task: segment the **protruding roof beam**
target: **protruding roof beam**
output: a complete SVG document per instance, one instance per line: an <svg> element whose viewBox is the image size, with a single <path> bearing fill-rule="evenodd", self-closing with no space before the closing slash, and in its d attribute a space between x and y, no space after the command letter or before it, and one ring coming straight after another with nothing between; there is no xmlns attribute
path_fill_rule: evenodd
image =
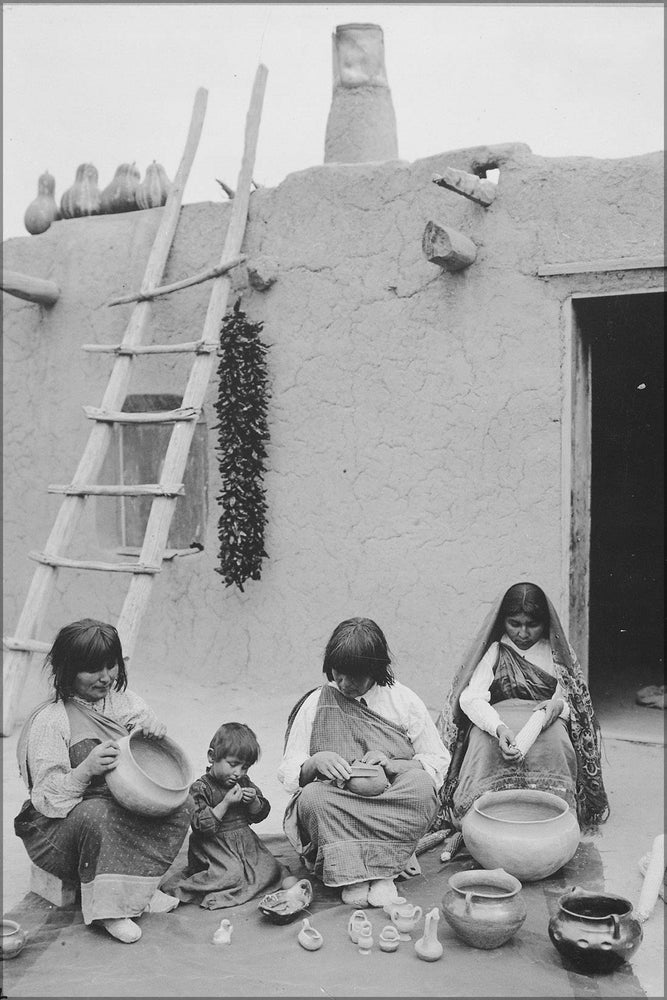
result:
<svg viewBox="0 0 667 1000"><path fill-rule="evenodd" d="M459 271L471 265L475 261L477 254L477 248L474 242L457 230L439 225L433 221L429 221L425 229L422 242L422 248L427 260L451 272Z"/></svg>

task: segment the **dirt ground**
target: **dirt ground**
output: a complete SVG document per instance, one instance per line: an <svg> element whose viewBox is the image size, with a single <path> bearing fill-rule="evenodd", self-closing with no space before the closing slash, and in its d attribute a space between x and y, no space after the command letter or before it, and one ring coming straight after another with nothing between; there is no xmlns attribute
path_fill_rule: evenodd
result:
<svg viewBox="0 0 667 1000"><path fill-rule="evenodd" d="M13 819L26 795L14 762L19 725L3 742L3 913L35 930L18 959L3 963L4 996L310 996L664 996L664 904L661 898L644 927L644 939L621 977L566 975L545 930L557 894L568 888L567 877L624 896L636 906L643 882L638 864L664 826L664 732L657 713L624 729L622 715L610 720L608 736L603 717L604 775L613 813L599 836L582 843L573 866L542 891L524 886L530 917L512 942L492 952L475 952L458 942L443 919L437 931L446 951L441 962L418 962L410 944L392 956L375 950L369 958L359 956L344 932L352 909L341 904L336 895L315 883L317 905L313 907L312 922L325 936L325 945L319 952L305 952L292 942L300 925L266 929L253 902L222 913L182 906L172 914L143 917L144 936L136 946L123 946L82 924L78 911L57 911L28 891L29 863L22 844L13 833ZM250 773L272 804L271 814L256 830L298 875L298 859L286 853L281 820L288 797L276 777L287 713L302 692L245 688L237 684L181 690L176 678L163 678L158 689L131 678L131 686L148 700L189 755L196 774L203 773L209 737L222 721L244 721L257 732L263 754ZM453 868L440 862L437 849L422 856L423 875L402 884L401 892L413 902L439 906ZM230 917L237 930L223 960L209 943L222 915ZM213 951L221 973L213 978L203 975L198 962L211 963ZM185 963L169 965L180 946L191 956ZM104 981L98 979L100 961L105 969ZM130 979L123 974L130 964L134 971ZM595 857L596 874L588 869Z"/></svg>

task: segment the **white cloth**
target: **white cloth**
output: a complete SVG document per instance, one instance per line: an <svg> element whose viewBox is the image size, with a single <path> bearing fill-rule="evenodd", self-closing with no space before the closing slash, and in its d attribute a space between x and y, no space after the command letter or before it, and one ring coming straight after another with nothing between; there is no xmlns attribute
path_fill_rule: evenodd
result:
<svg viewBox="0 0 667 1000"><path fill-rule="evenodd" d="M460 708L469 719L479 728L495 737L502 720L497 712L490 704L490 690L494 677L494 669L498 658L499 642L493 642L475 669L467 686L462 692L459 699ZM548 638L543 637L527 650L522 650L511 641L508 636L504 635L499 640L531 663L555 677L556 673ZM564 706L559 716L566 720L569 716L569 707L562 688L558 682L552 700L562 698Z"/></svg>
<svg viewBox="0 0 667 1000"><path fill-rule="evenodd" d="M437 790L442 786L450 761L450 756L441 739L425 704L412 690L397 681L391 686L374 685L362 696L368 708L392 722L403 726L414 747L415 757L431 777ZM293 722L283 758L278 771L278 777L289 794L299 790L299 778L302 765L310 756L310 746L311 734L321 687L312 692L300 708Z"/></svg>
<svg viewBox="0 0 667 1000"><path fill-rule="evenodd" d="M29 733L27 754L32 786L30 797L33 805L37 811L50 818L64 818L82 799L89 782L79 780L73 773L69 757L70 729L68 717L63 703L59 701L47 705L33 720ZM111 690L102 701L93 703L85 702L87 706L124 726L129 731L146 723L157 724L157 718L140 696L129 690L121 692Z"/></svg>

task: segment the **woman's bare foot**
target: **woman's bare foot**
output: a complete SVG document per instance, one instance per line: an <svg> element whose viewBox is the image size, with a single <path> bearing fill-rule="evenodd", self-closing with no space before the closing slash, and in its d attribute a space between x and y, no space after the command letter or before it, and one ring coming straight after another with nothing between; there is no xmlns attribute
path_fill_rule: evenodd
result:
<svg viewBox="0 0 667 1000"><path fill-rule="evenodd" d="M107 931L110 935L123 943L133 943L139 940L142 935L141 928L131 919L126 917L124 918L111 918L98 921Z"/></svg>

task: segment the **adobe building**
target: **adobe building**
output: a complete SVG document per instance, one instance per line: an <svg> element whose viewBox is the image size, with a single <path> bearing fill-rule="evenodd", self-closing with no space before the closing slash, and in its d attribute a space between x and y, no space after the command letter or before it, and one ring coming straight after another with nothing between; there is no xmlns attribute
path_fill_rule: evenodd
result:
<svg viewBox="0 0 667 1000"><path fill-rule="evenodd" d="M169 672L211 688L261 679L299 695L319 682L324 644L337 622L357 614L375 619L387 634L398 676L437 711L464 648L497 593L519 579L538 581L558 605L594 692L613 684L630 692L663 676L659 612L662 595L663 154L619 159L542 157L520 142L444 151L412 163L400 160L380 41L349 57L342 25L334 39L334 89L323 163L289 175L276 187L253 190L243 250L247 261L234 272L234 294L252 321L262 322L270 379L266 549L260 580L227 589L219 573L216 379L211 381L191 452L189 480L132 659L132 674ZM56 283L60 295L51 307L4 294L4 401L5 635L13 635L35 566L27 554L43 547L63 499L46 488L70 481L91 429L82 407L100 405L114 357L82 350L82 345L119 343L133 306L106 303L137 288L164 208L57 221L42 235L8 240L3 247L5 268ZM135 557L145 519L134 500L91 496L68 556L108 561ZM117 622L127 585L125 574L62 570L39 639L50 641L61 624L86 615ZM184 205L164 279L169 284L218 262L232 203ZM191 359L154 354L133 360L130 406L168 407L181 398ZM197 339L203 325L211 290L206 282L154 301L151 326L155 343ZM159 467L162 429L124 440L118 435L105 474ZM16 715L23 719L43 683L35 654Z"/></svg>

